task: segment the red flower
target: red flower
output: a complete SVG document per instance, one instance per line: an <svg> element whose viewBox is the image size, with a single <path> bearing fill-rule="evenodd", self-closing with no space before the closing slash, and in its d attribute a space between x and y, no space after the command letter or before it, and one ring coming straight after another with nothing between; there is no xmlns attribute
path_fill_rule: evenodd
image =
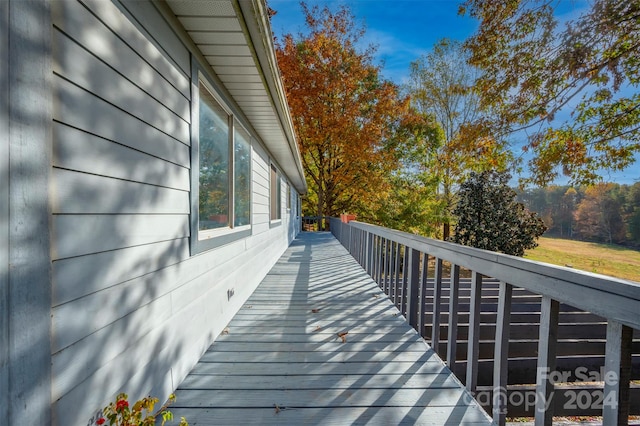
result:
<svg viewBox="0 0 640 426"><path fill-rule="evenodd" d="M121 411L129 406L129 404L127 400L121 399L122 400L118 400L116 404L116 411Z"/></svg>
<svg viewBox="0 0 640 426"><path fill-rule="evenodd" d="M102 425L106 422L105 418L101 417L102 418L99 418L96 422L97 425Z"/></svg>

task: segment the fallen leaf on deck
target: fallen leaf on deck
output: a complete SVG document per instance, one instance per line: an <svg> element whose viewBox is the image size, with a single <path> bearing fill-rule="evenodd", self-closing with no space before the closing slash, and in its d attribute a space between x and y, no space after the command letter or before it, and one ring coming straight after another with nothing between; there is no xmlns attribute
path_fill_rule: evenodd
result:
<svg viewBox="0 0 640 426"><path fill-rule="evenodd" d="M316 326L316 328L312 331L316 332L321 330L321 326Z"/></svg>
<svg viewBox="0 0 640 426"><path fill-rule="evenodd" d="M229 327L226 327L221 333L221 335L228 335L230 330L229 331Z"/></svg>
<svg viewBox="0 0 640 426"><path fill-rule="evenodd" d="M310 311L313 313L317 313L321 310L319 308L315 308Z"/></svg>
<svg viewBox="0 0 640 426"><path fill-rule="evenodd" d="M245 306L245 308L250 309L252 308L252 305L247 305L249 306Z"/></svg>
<svg viewBox="0 0 640 426"><path fill-rule="evenodd" d="M338 337L340 337L342 341L342 343L346 343L346 336L348 333L348 331L344 331L346 332L341 332L337 333Z"/></svg>
<svg viewBox="0 0 640 426"><path fill-rule="evenodd" d="M281 411L279 406L277 405L279 404L274 404L275 409L275 413L277 414Z"/></svg>
<svg viewBox="0 0 640 426"><path fill-rule="evenodd" d="M377 294L372 294L372 297L376 299L378 299L380 296Z"/></svg>

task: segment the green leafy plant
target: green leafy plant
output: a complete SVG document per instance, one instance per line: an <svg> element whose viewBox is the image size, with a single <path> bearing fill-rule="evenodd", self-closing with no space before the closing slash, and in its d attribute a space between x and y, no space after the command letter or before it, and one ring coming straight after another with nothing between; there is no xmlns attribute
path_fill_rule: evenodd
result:
<svg viewBox="0 0 640 426"><path fill-rule="evenodd" d="M154 412L154 407L160 401L150 396L139 400L130 406L127 393L121 393L117 395L115 402L111 402L102 410L103 416L97 419L95 423L98 425L105 425L108 421L110 426L154 426L159 415L162 419L162 426L168 421L173 420L173 414L168 410L168 406L176 400L175 395L171 394L167 403L161 406L158 410ZM179 426L189 426L186 420L183 416L180 421Z"/></svg>

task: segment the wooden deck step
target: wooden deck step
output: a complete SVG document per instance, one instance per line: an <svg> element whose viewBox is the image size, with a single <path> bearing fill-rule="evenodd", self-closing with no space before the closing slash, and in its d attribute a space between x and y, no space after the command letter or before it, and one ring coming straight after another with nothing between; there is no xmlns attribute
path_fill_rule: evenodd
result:
<svg viewBox="0 0 640 426"><path fill-rule="evenodd" d="M489 425L491 420L435 353L405 321L398 311L343 247L328 233L303 233L293 243L230 323L225 331L207 351L176 392L178 402L171 408L176 417L185 416L191 425L244 425L248 424L309 425L318 424L329 425L366 424L379 425L414 424L437 425L450 424Z"/></svg>

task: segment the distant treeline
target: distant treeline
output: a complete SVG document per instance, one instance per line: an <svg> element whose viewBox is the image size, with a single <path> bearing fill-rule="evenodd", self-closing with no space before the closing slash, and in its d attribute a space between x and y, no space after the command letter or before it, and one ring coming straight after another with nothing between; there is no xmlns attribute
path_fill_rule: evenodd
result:
<svg viewBox="0 0 640 426"><path fill-rule="evenodd" d="M545 235L611 244L617 244L635 247L640 247L640 182L630 185L607 183L586 187L554 186L522 191L518 191L518 198L528 209L537 213L541 216L548 228Z"/></svg>

